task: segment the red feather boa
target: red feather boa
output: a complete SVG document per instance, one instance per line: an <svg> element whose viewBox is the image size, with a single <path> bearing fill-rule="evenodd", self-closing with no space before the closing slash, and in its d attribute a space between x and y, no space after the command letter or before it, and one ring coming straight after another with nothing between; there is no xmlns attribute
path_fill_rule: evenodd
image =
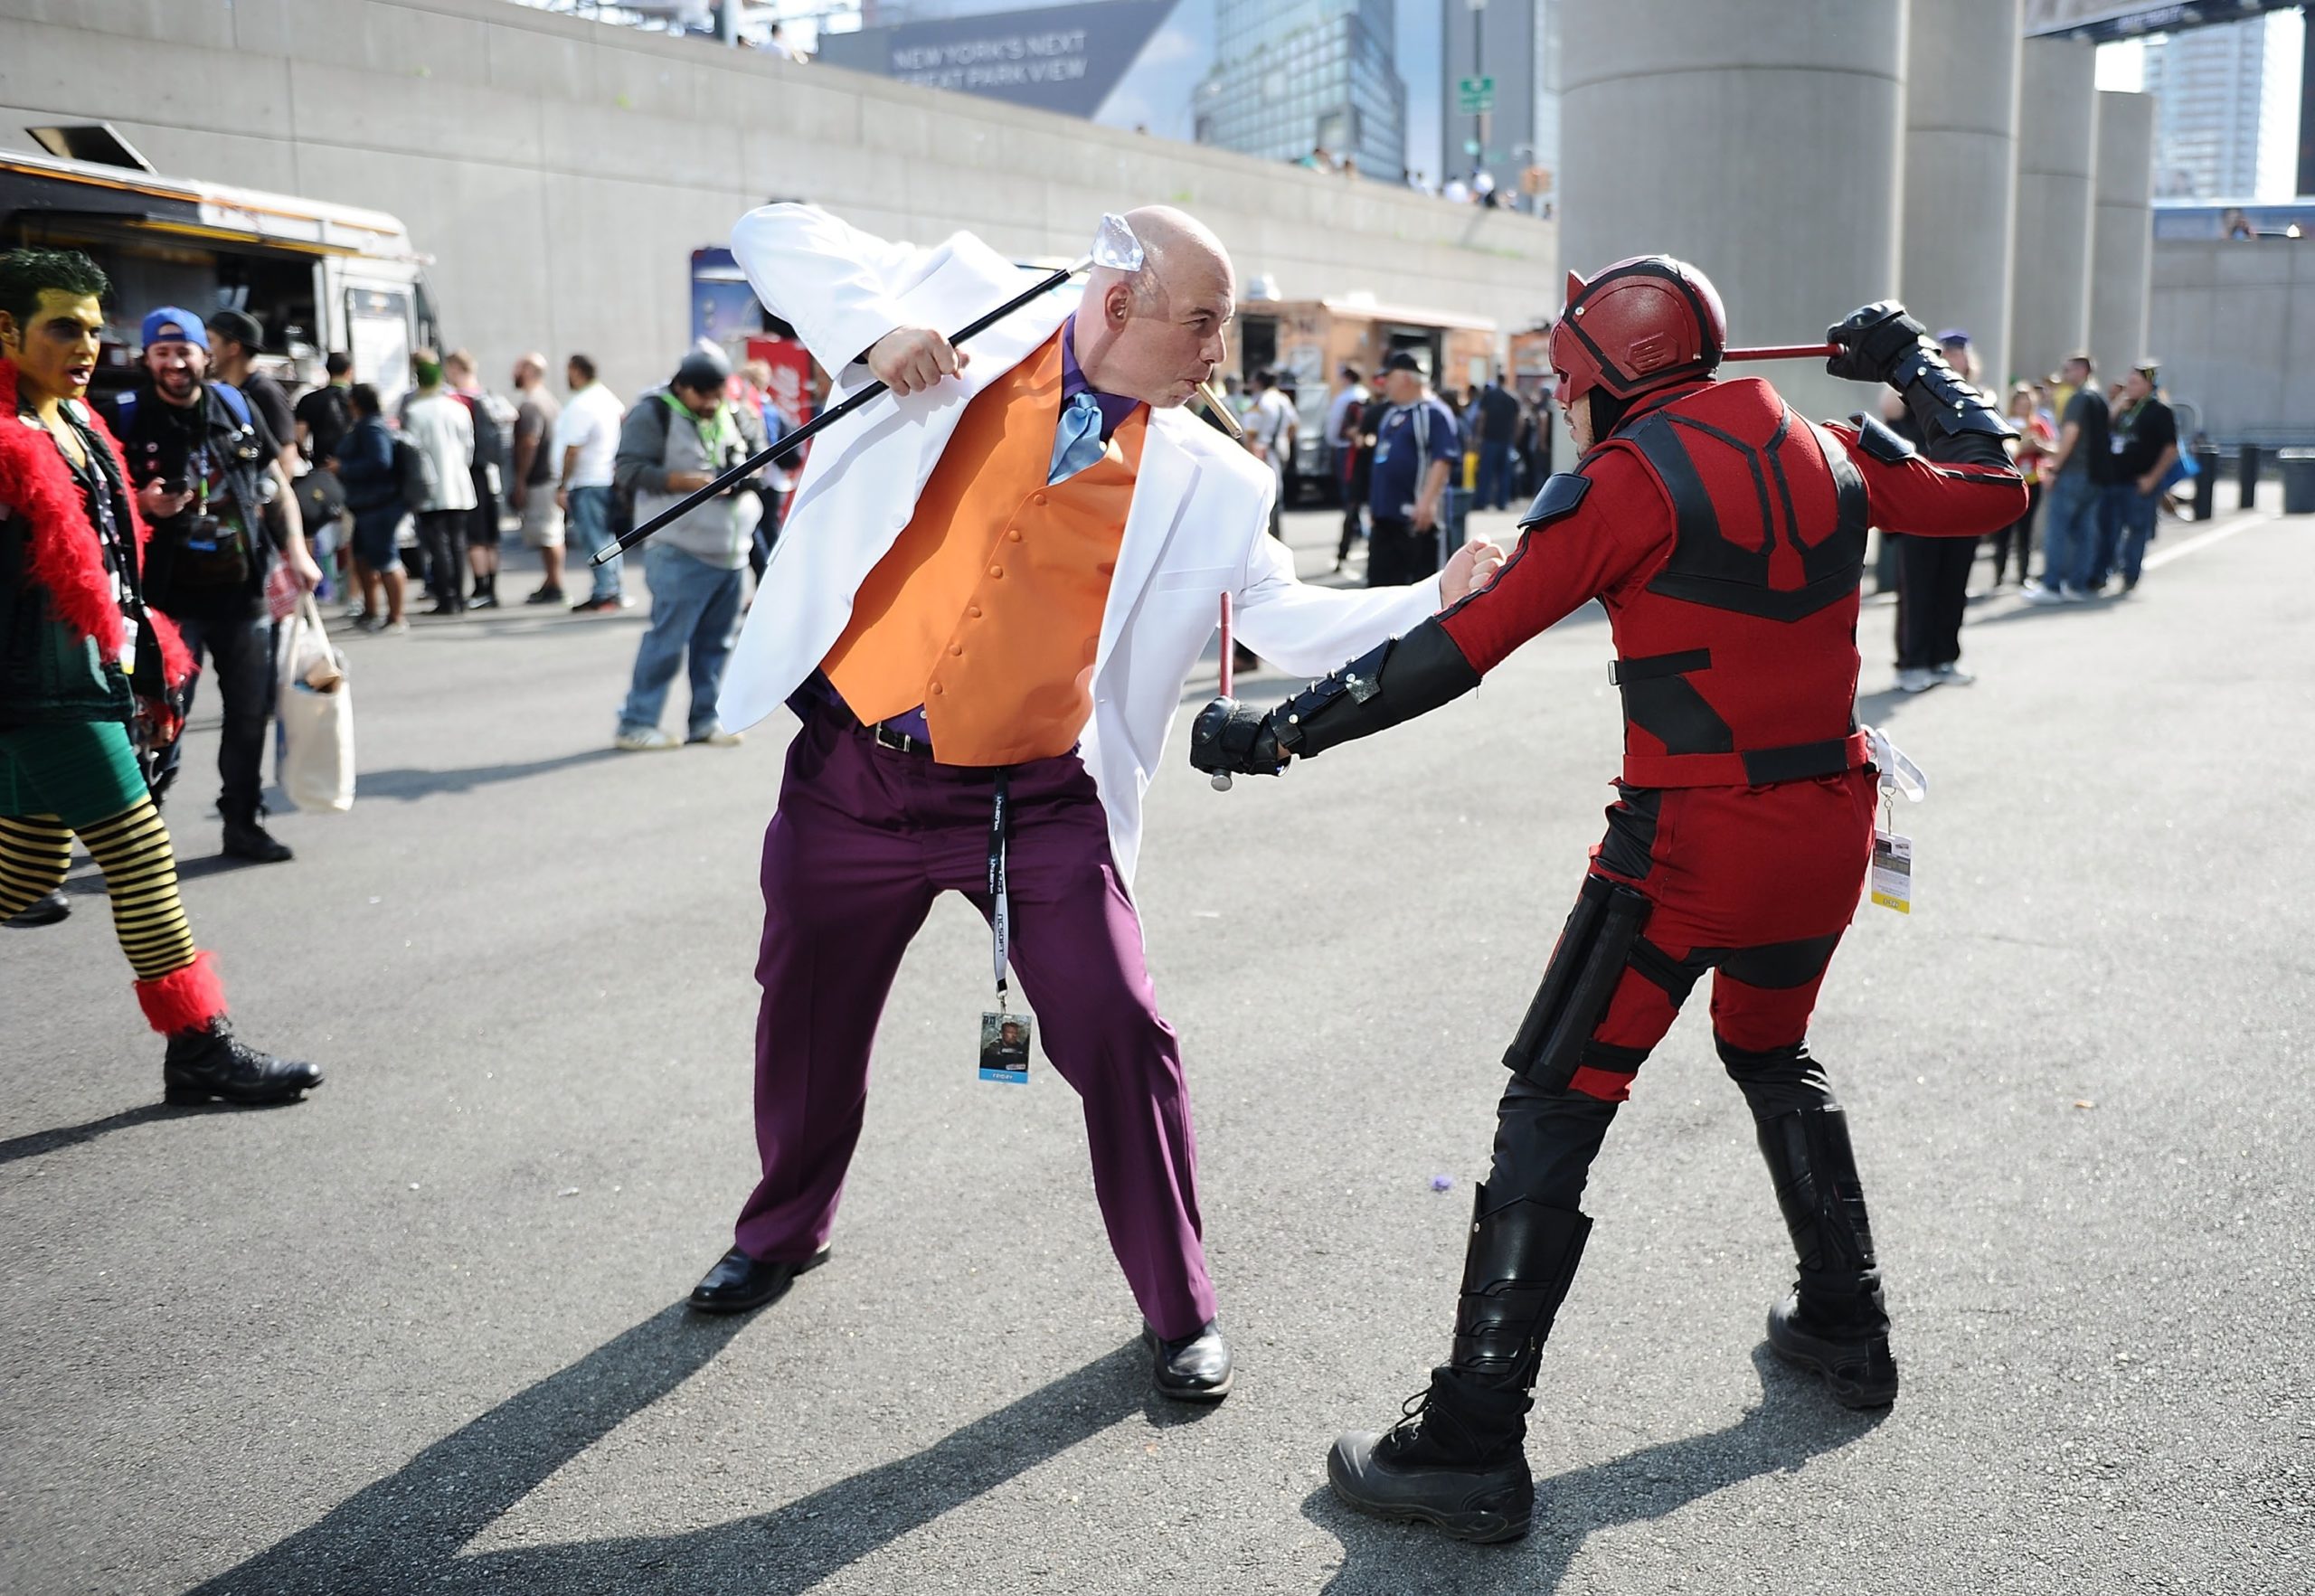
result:
<svg viewBox="0 0 2315 1596"><path fill-rule="evenodd" d="M28 577L47 590L54 614L75 636L94 640L104 661L118 661L128 627L104 565L99 534L90 521L83 496L47 430L22 425L12 413L0 423L0 501L28 522ZM194 662L168 618L147 608L161 651L165 679L173 689L190 678ZM86 420L118 464L123 458L120 447L94 407L83 406ZM132 497L128 504L141 571L150 533ZM14 402L18 373L14 363L0 354L0 394Z"/></svg>

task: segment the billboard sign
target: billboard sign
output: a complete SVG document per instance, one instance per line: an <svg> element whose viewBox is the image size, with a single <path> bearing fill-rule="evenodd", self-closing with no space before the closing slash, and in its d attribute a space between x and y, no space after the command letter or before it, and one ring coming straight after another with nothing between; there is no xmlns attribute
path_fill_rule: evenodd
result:
<svg viewBox="0 0 2315 1596"><path fill-rule="evenodd" d="M1082 4L865 29L850 33L821 33L817 58L821 62L925 87L979 95L1028 107L1091 119L1174 8L1175 0L1097 0Z"/></svg>

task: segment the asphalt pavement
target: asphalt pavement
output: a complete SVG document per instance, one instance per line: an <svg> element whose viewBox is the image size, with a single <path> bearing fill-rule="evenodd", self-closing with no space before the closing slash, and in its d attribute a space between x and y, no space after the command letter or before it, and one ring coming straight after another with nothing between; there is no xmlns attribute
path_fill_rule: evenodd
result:
<svg viewBox="0 0 2315 1596"><path fill-rule="evenodd" d="M1588 610L1517 654L1478 693L1417 723L1224 796L1186 769L1180 726L1154 789L1139 894L1161 1002L1186 1043L1208 1238L1239 1385L1213 1411L1152 1401L1135 1309L1103 1242L1075 1100L1042 1062L1025 1090L975 1079L987 933L967 904L944 901L910 953L883 1019L867 1121L827 1266L752 1318L697 1320L680 1307L749 1190L757 847L778 790L784 715L734 749L619 755L609 741L644 610L586 619L523 608L347 641L363 773L352 812L280 817L293 864L227 869L205 802L216 732L204 709L170 814L198 939L216 951L247 1034L322 1062L329 1081L303 1106L254 1112L169 1110L91 868L77 866L68 923L0 934L0 1588L11 1592L2305 1591L2315 1586L2315 1374L2310 1374L2315 905L2291 861L2315 823L2315 523L2266 509L2162 529L2155 569L2130 600L2036 611L2006 589L1973 606L1963 642L1975 685L1891 694L1888 600L1867 604L1863 706L1931 775L1931 798L1899 817L1917 845L1915 912L1863 908L1828 980L1812 1041L1853 1114L1906 1385L1886 1415L1853 1415L1766 1356L1761 1324L1791 1257L1743 1104L1714 1060L1702 994L1642 1074L1586 1195L1598 1226L1545 1362L1529 1447L1540 1498L1530 1539L1483 1549L1351 1516L1325 1489L1324 1450L1340 1429L1383 1426L1445 1350L1473 1182L1485 1173L1502 1052L1596 841L1619 744L1605 624ZM1306 574L1330 563L1331 515L1290 518Z"/></svg>

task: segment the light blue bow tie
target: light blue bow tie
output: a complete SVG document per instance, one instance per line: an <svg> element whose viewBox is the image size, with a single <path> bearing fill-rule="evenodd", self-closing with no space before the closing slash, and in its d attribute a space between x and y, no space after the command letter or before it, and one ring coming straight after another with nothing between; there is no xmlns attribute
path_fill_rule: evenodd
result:
<svg viewBox="0 0 2315 1596"><path fill-rule="evenodd" d="M1107 449L1101 436L1102 417L1099 403L1091 391L1080 391L1062 411L1056 430L1048 484L1058 484L1102 458Z"/></svg>

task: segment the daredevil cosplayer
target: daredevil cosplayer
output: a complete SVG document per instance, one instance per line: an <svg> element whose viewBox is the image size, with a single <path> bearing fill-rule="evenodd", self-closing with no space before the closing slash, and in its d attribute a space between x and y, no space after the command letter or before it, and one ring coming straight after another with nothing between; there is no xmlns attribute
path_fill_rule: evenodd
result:
<svg viewBox="0 0 2315 1596"><path fill-rule="evenodd" d="M1591 1222L1577 1207L1590 1166L1638 1071L1707 970L1716 1051L1746 1099L1799 1258L1798 1284L1769 1311L1770 1345L1853 1408L1886 1406L1898 1392L1876 1261L1845 1119L1804 1036L1826 966L1857 903L1870 857L1876 778L1854 718L1860 578L1868 526L1972 538L2021 515L2026 489L2003 452L2008 428L1894 300L1863 307L1830 331L1832 375L1895 387L1928 440L1922 453L1872 419L1818 425L1798 417L1762 379L1715 380L1727 335L1716 291L1692 265L1646 256L1570 282L1550 350L1579 467L1550 477L1525 517L1518 546L1495 581L1266 713L1222 698L1198 716L1191 756L1201 770L1267 774L1460 697L1521 644L1595 597L1610 612L1626 729L1620 795L1539 989L1511 1046L1489 1179L1478 1190L1450 1358L1389 1432L1345 1435L1328 1458L1334 1489L1354 1507L1489 1542L1526 1534L1535 1495L1522 1441L1542 1347L1583 1253Z"/></svg>

